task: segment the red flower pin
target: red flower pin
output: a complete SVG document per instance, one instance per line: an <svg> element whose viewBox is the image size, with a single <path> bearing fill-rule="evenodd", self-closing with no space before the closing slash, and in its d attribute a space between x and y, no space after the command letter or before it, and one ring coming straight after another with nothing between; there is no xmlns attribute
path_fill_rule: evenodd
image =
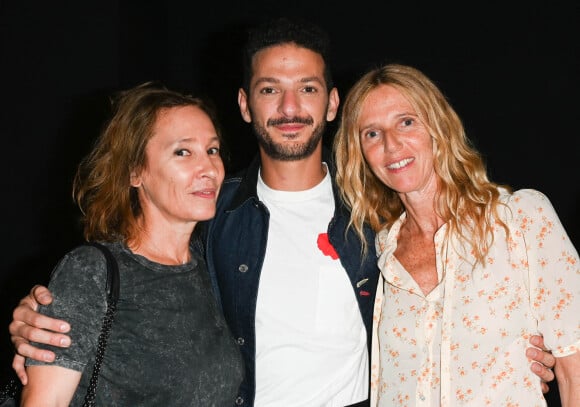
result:
<svg viewBox="0 0 580 407"><path fill-rule="evenodd" d="M331 243L329 241L327 233L322 233L318 235L317 243L318 247L324 255L329 256L334 260L338 259L338 255Z"/></svg>

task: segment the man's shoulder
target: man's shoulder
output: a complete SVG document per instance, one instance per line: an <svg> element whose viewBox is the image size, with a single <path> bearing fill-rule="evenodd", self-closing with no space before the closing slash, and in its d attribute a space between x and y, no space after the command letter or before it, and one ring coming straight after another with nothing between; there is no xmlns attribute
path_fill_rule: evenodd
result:
<svg viewBox="0 0 580 407"><path fill-rule="evenodd" d="M223 195L225 193L231 193L236 190L237 190L240 185L244 179L246 171L246 169L227 175L224 179L221 189L220 195Z"/></svg>
<svg viewBox="0 0 580 407"><path fill-rule="evenodd" d="M248 168L246 168L227 175L222 184L218 199L218 209L230 208L232 205L235 207L242 202L255 193L256 186L250 184L254 181L248 178Z"/></svg>

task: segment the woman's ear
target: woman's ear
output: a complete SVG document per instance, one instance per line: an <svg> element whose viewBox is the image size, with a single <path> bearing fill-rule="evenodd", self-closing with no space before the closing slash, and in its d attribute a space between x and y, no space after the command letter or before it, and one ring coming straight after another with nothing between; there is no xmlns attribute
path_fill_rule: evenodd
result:
<svg viewBox="0 0 580 407"><path fill-rule="evenodd" d="M141 177L137 172L138 171L131 171L130 178L130 185L133 187L138 188L140 187L142 182Z"/></svg>

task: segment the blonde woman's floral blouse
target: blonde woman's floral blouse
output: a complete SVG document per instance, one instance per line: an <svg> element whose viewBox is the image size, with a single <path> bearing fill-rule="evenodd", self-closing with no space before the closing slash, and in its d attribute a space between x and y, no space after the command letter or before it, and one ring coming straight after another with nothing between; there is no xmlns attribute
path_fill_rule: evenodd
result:
<svg viewBox="0 0 580 407"><path fill-rule="evenodd" d="M547 197L538 191L526 189L509 194L502 189L501 217L509 225L510 239L499 225L494 230L495 238L484 268L479 264L473 268L474 258L454 240L445 241L446 224L435 234L436 262L440 284L426 296L393 255L404 215L388 230L381 231L377 236L377 251L383 281L379 283L375 320L374 342L380 352L373 352L372 400L380 406L518 406L522 407L545 406L539 378L531 372L525 353L530 335L541 333L547 346L557 358L577 352L580 346L580 266L579 257Z"/></svg>

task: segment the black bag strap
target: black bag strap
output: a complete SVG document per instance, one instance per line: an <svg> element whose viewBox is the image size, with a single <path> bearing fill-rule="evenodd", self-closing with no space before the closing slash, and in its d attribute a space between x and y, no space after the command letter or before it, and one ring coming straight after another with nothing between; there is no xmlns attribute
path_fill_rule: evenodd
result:
<svg viewBox="0 0 580 407"><path fill-rule="evenodd" d="M19 379L12 370L8 381L0 392L0 407L16 407L20 405L20 401L22 389L22 385Z"/></svg>
<svg viewBox="0 0 580 407"><path fill-rule="evenodd" d="M105 256L107 264L107 310L104 317L100 335L99 335L96 358L92 374L83 405L83 407L95 405L95 396L101 364L103 359L110 331L114 318L117 302L119 298L120 282L118 267L117 262L113 255L105 245L95 242L88 242L87 244L95 247L101 250Z"/></svg>
<svg viewBox="0 0 580 407"><path fill-rule="evenodd" d="M120 286L120 281L118 267L117 262L115 258L109 249L104 245L100 243L96 242L88 242L87 245L93 246L98 248L102 251L105 256L107 263L107 293L108 303L112 303L116 304L119 298Z"/></svg>

